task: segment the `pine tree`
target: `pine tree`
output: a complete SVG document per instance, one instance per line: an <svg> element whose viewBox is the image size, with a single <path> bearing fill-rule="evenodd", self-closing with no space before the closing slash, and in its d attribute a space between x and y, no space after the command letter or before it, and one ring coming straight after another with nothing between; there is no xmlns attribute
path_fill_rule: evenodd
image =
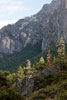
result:
<svg viewBox="0 0 67 100"><path fill-rule="evenodd" d="M41 57L39 62L41 63L45 63L45 61L43 57Z"/></svg>
<svg viewBox="0 0 67 100"><path fill-rule="evenodd" d="M17 71L17 78L19 79L23 77L24 75L24 71L22 67L20 65Z"/></svg>
<svg viewBox="0 0 67 100"><path fill-rule="evenodd" d="M16 74L14 73L11 74L11 72L7 77L10 82L13 83L16 81Z"/></svg>
<svg viewBox="0 0 67 100"><path fill-rule="evenodd" d="M36 65L37 66L36 69L39 70L43 70L46 66L46 65L45 61L43 57L41 57L39 61Z"/></svg>
<svg viewBox="0 0 67 100"><path fill-rule="evenodd" d="M59 41L57 46L58 48L57 53L58 51L58 57L63 57L65 54L65 42L62 36Z"/></svg>

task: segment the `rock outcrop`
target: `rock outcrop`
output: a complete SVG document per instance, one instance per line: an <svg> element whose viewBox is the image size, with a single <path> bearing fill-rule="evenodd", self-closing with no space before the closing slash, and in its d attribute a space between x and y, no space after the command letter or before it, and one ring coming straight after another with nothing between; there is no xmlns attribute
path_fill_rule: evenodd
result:
<svg viewBox="0 0 67 100"><path fill-rule="evenodd" d="M44 69L41 73L38 72L34 74L34 72L31 76L29 75L28 75L24 78L17 81L10 87L12 88L16 88L20 90L21 91L21 95L24 96L31 94L33 91L38 89L37 85L36 87L36 82L40 81L46 78L47 76L48 78L51 74L55 73L54 74L59 72L61 69L59 65L57 65L55 66L49 67ZM37 80L37 78L38 78L38 79ZM38 83L37 82L37 84L38 84ZM45 83L44 82L44 84L45 84Z"/></svg>

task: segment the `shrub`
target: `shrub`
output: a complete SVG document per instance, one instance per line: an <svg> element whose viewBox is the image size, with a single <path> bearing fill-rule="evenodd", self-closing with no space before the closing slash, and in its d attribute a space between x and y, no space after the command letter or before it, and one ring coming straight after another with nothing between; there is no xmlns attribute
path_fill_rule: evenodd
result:
<svg viewBox="0 0 67 100"><path fill-rule="evenodd" d="M14 89L9 88L7 89L6 87L2 87L0 90L0 100L21 100L21 97L19 93Z"/></svg>
<svg viewBox="0 0 67 100"><path fill-rule="evenodd" d="M61 93L57 96L57 100L67 100L67 91L66 91L62 93Z"/></svg>
<svg viewBox="0 0 67 100"><path fill-rule="evenodd" d="M40 71L47 67L48 66L44 63L39 62L38 64L37 62L36 69L36 70Z"/></svg>

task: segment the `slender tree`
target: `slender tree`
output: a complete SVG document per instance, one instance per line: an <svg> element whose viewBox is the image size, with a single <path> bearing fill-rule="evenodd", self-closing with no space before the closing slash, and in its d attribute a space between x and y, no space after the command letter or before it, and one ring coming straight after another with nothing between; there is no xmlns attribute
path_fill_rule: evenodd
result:
<svg viewBox="0 0 67 100"><path fill-rule="evenodd" d="M47 65L50 66L51 64L51 55L50 50L48 50L47 59Z"/></svg>
<svg viewBox="0 0 67 100"><path fill-rule="evenodd" d="M64 37L60 37L60 40L58 42L58 46L57 44L58 50L57 49L58 54L58 57L63 57L65 54L65 42L63 38Z"/></svg>

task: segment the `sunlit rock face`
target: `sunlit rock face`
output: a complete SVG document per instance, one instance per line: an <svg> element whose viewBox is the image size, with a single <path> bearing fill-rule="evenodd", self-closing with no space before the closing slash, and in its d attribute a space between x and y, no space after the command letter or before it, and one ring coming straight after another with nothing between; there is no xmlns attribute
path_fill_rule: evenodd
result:
<svg viewBox="0 0 67 100"><path fill-rule="evenodd" d="M50 17L49 20L49 21L45 29L43 38L42 47L42 51L46 50L46 48L50 48L52 44L55 45L56 45L57 42L62 35L64 39L67 44L67 0L57 0L53 0L54 3L55 1L56 5L58 1L59 1L59 6L57 8Z"/></svg>
<svg viewBox="0 0 67 100"><path fill-rule="evenodd" d="M25 19L22 19L15 23L16 24L6 26L1 29L0 32L0 53L5 53L5 54L9 53L10 55L10 53L19 52L25 48L29 45L35 45L41 41L42 41L42 45L41 47L42 51L46 50L46 49L50 48L52 43L55 44L56 44L56 43L60 37L62 35L67 43L67 0L54 0L49 4L44 5L42 9L36 14L30 17L26 17Z"/></svg>
<svg viewBox="0 0 67 100"><path fill-rule="evenodd" d="M67 0L65 0L66 2L65 1L66 7L67 10Z"/></svg>

